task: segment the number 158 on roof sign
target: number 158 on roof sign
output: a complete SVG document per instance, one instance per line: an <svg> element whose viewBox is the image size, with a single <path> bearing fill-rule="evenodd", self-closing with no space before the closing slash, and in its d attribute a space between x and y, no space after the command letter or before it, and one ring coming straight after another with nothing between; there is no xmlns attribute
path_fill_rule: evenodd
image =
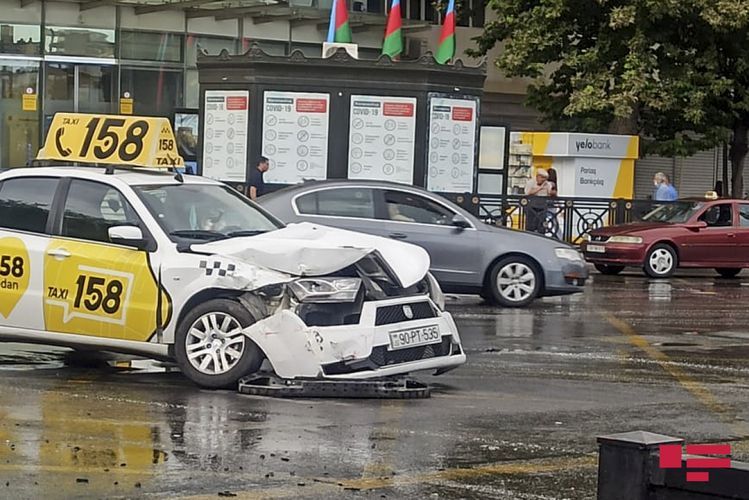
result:
<svg viewBox="0 0 749 500"><path fill-rule="evenodd" d="M185 164L178 152L176 142L171 125L166 118L141 117L110 115L99 115L68 113L57 113L54 117L44 145L36 159L101 164L115 164L157 168L180 167Z"/></svg>

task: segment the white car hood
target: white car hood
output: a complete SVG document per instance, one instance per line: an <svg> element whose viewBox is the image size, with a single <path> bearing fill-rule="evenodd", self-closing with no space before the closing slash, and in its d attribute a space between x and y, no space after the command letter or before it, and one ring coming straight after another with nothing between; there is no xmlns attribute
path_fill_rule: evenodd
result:
<svg viewBox="0 0 749 500"><path fill-rule="evenodd" d="M291 275L302 276L317 276L330 274L353 264L372 252L378 252L390 267L403 287L409 287L421 280L427 274L430 264L429 254L421 247L376 236L308 223L289 224L283 229L251 237L241 237L190 246L194 251L230 257L246 262Z"/></svg>

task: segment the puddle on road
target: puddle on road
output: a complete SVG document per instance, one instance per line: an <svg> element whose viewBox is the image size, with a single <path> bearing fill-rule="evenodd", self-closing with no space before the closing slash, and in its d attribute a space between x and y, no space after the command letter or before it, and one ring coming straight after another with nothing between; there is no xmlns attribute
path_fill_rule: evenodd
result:
<svg viewBox="0 0 749 500"><path fill-rule="evenodd" d="M698 346L700 345L695 343L679 342L657 342L652 344L655 346L670 347L693 347Z"/></svg>
<svg viewBox="0 0 749 500"><path fill-rule="evenodd" d="M114 370L126 373L169 373L177 370L174 364L136 357L99 351L74 350L49 346L30 346L26 344L6 343L0 342L0 370L11 371L45 370L65 368L81 369L95 369L104 372Z"/></svg>
<svg viewBox="0 0 749 500"><path fill-rule="evenodd" d="M661 282L657 281L655 282L651 282L648 287L648 299L651 301L672 301L672 286L670 282Z"/></svg>
<svg viewBox="0 0 749 500"><path fill-rule="evenodd" d="M4 345L0 343L0 370L24 371L31 370L60 368L64 366L63 358L65 353L63 350L58 351L18 349L8 344Z"/></svg>

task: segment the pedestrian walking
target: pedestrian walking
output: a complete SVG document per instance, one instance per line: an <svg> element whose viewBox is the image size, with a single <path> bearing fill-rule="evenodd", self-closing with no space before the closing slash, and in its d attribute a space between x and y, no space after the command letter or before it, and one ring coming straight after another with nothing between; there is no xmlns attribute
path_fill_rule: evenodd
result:
<svg viewBox="0 0 749 500"><path fill-rule="evenodd" d="M525 194L528 196L542 196L549 197L554 189L553 185L549 181L549 173L544 169L539 168L536 171L535 179L530 179L525 186Z"/></svg>
<svg viewBox="0 0 749 500"><path fill-rule="evenodd" d="M549 168L547 172L548 172L548 181L551 185L551 188L549 196L552 197L557 197L558 193L558 179L556 170L553 168Z"/></svg>
<svg viewBox="0 0 749 500"><path fill-rule="evenodd" d="M546 218L547 232L551 234L560 241L563 237L562 229L563 225L563 214L562 210L558 210L558 206L556 202L550 201L547 208L547 214ZM548 180L552 187L549 197L555 199L558 195L558 182L557 171L553 168L549 168L548 171L549 176Z"/></svg>
<svg viewBox="0 0 749 500"><path fill-rule="evenodd" d="M251 169L249 183L249 196L252 200L256 200L260 196L264 194L266 190L264 178L264 173L268 171L269 167L269 159L261 155L257 160L255 166Z"/></svg>
<svg viewBox="0 0 749 500"><path fill-rule="evenodd" d="M664 172L659 172L655 174L653 181L655 188L653 199L656 201L673 201L678 199L678 191L670 184L668 176Z"/></svg>
<svg viewBox="0 0 749 500"><path fill-rule="evenodd" d="M526 208L526 230L546 234L545 222L548 198L550 197L553 190L553 186L549 181L549 173L544 169L537 169L535 179L530 179L525 187L525 194L531 198Z"/></svg>

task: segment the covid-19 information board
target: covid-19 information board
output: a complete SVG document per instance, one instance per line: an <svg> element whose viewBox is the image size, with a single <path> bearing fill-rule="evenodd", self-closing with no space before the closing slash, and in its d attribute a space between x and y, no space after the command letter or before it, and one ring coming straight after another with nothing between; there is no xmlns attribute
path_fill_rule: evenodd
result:
<svg viewBox="0 0 749 500"><path fill-rule="evenodd" d="M416 106L417 102L416 98L352 95L350 111L348 179L364 179L385 180L409 184L413 183L415 134L416 126Z"/></svg>
<svg viewBox="0 0 749 500"><path fill-rule="evenodd" d="M427 189L431 191L456 193L473 192L474 173L478 101L474 99L458 99L432 96L430 100L429 133L429 141L427 145Z"/></svg>
<svg viewBox="0 0 749 500"><path fill-rule="evenodd" d="M262 154L268 158L270 167L264 178L265 182L281 184L293 184L308 179L325 179L327 175L329 116L329 95L322 93L308 93L265 91L264 97Z"/></svg>
<svg viewBox="0 0 749 500"><path fill-rule="evenodd" d="M202 172L204 176L218 180L234 182L242 182L246 181L247 146L248 142L247 138L249 115L249 91L236 91L210 90L205 92L204 103L204 121L202 153Z"/></svg>

